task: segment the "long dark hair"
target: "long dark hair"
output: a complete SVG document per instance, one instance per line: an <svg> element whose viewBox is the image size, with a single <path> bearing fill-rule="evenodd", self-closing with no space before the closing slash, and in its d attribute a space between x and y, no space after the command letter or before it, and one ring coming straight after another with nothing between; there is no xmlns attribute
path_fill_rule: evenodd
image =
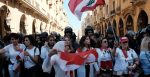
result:
<svg viewBox="0 0 150 77"><path fill-rule="evenodd" d="M87 37L89 37L90 41L90 47L94 47L95 45L95 44L94 40L90 39L90 36L86 35L84 36L82 36L79 42L80 48L83 49L85 47L84 42Z"/></svg>
<svg viewBox="0 0 150 77"><path fill-rule="evenodd" d="M28 38L30 42L31 45L35 46L36 44L35 38L31 35L28 35L24 36L24 41L26 37L27 38Z"/></svg>
<svg viewBox="0 0 150 77"><path fill-rule="evenodd" d="M11 33L9 36L9 40L11 40L11 38L18 39L19 41L19 35L16 33Z"/></svg>

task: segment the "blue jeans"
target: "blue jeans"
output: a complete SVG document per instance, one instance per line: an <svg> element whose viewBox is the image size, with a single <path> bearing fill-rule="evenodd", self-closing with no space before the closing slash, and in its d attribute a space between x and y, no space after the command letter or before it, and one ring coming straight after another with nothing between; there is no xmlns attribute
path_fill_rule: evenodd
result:
<svg viewBox="0 0 150 77"><path fill-rule="evenodd" d="M10 77L19 77L19 72L15 72L14 70L9 70Z"/></svg>

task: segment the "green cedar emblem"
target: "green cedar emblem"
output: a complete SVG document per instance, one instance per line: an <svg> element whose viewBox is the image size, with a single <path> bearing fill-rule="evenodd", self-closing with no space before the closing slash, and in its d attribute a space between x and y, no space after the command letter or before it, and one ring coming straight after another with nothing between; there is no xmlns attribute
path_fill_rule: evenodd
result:
<svg viewBox="0 0 150 77"><path fill-rule="evenodd" d="M95 1L96 0L90 0L86 6L91 6Z"/></svg>

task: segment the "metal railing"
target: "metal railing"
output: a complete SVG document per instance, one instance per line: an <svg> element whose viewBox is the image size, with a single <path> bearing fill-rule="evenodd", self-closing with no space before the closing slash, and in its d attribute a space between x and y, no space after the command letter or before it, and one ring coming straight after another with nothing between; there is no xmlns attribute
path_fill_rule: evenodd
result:
<svg viewBox="0 0 150 77"><path fill-rule="evenodd" d="M147 0L133 0L130 2L136 5L136 4L140 5L138 4L142 4L146 3Z"/></svg>
<svg viewBox="0 0 150 77"><path fill-rule="evenodd" d="M19 0L25 5L23 6L28 6L29 8L30 9L34 11L38 14L43 15L43 17L47 19L48 20L50 19L46 16L49 16L45 13L47 12L43 12L40 7L40 3L39 3L35 1L35 6L34 3L31 1L33 0Z"/></svg>
<svg viewBox="0 0 150 77"><path fill-rule="evenodd" d="M30 4L32 4L32 0L24 0Z"/></svg>

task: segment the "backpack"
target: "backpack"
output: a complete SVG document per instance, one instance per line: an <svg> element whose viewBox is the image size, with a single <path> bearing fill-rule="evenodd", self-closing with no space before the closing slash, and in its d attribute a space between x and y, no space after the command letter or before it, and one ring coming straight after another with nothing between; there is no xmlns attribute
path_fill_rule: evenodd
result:
<svg viewBox="0 0 150 77"><path fill-rule="evenodd" d="M39 54L38 57L38 63L35 63L36 65L30 68L35 72L36 77L40 77L41 76L43 71L42 68L42 60ZM34 55L35 57L36 49L38 48L35 48L34 51Z"/></svg>
<svg viewBox="0 0 150 77"><path fill-rule="evenodd" d="M37 65L35 65L37 72L38 70L41 71L42 69L42 64L43 62L41 57L40 56L39 54L38 56L38 63L34 63ZM35 46L34 52L34 56L35 56L36 50L37 48ZM25 48L24 50L25 52L27 48ZM33 66L33 68L34 68L34 67Z"/></svg>
<svg viewBox="0 0 150 77"><path fill-rule="evenodd" d="M40 58L40 53L38 56L38 63L35 63L41 65L42 66L43 61L41 57ZM35 48L34 51L34 55L35 57L36 49L38 48Z"/></svg>

